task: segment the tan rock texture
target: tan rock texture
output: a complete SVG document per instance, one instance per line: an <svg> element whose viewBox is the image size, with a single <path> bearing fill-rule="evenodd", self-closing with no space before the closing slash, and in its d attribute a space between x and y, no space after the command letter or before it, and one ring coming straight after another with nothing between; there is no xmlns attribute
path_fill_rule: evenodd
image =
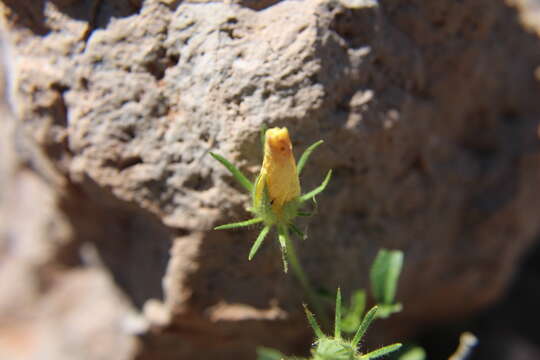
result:
<svg viewBox="0 0 540 360"><path fill-rule="evenodd" d="M302 296L294 279L283 274L277 243L270 238L251 263L246 256L256 233L253 229L228 232L211 231L212 226L246 218L248 198L223 167L209 156L210 150L226 156L254 178L262 161L258 132L262 125L288 127L297 153L319 138L325 140L306 168L301 184L305 190L316 186L330 167L335 173L328 190L318 198L319 215L303 224L310 238L298 244L302 261L317 287L333 290L339 285L345 294L367 285L367 269L380 247L403 249L407 258L398 295L406 310L378 330L389 341L413 334L421 326L473 313L496 300L508 284L520 257L540 231L540 150L537 127L540 119L540 46L536 8L532 1L479 0L475 1L248 0L228 2L135 0L1 0L5 89L1 117L0 208L0 357L15 359L254 359L256 345L275 346L288 353L305 353L311 336L301 309Z"/></svg>

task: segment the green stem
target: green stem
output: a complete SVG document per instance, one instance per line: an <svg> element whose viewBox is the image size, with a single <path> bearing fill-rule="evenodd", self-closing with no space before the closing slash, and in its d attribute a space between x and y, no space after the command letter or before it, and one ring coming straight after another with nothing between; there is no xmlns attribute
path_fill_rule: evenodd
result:
<svg viewBox="0 0 540 360"><path fill-rule="evenodd" d="M328 315L325 309L319 298L313 289L305 272L299 260L293 243L290 238L287 227L283 226L279 231L284 235L287 252L287 259L290 264L294 274L304 290L308 299L319 318L323 328L330 329L330 323Z"/></svg>

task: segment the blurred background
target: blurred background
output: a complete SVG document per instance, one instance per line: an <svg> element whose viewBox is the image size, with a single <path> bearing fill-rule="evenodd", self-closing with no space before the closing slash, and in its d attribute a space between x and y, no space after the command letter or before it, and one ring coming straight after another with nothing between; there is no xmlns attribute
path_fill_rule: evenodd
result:
<svg viewBox="0 0 540 360"><path fill-rule="evenodd" d="M307 356L313 338L302 310L303 296L294 277L283 274L278 244L272 234L251 263L246 258L257 231L252 228L226 232L211 231L214 226L248 218L249 197L209 152L225 156L254 180L263 159L258 136L261 126L287 126L297 155L316 140L325 139L302 174L303 191L316 187L330 168L335 172L328 189L318 199L318 214L300 224L309 239L297 243L299 256L315 286L332 293L339 286L346 299L358 288L368 288L369 266L380 248L402 249L405 260L397 295L404 311L373 325L362 350L396 341L423 346L429 359L447 359L456 349L460 334L469 330L480 340L470 360L540 360L539 318L540 150L540 1L532 0L423 1L419 0L236 0L220 2L164 0L0 0L0 328L0 359L255 359L256 346L274 347L287 354Z"/></svg>

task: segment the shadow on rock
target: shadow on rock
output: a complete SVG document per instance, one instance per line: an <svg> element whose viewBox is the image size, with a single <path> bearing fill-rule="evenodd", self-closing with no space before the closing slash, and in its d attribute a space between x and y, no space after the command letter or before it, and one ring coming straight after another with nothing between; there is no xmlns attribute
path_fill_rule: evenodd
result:
<svg viewBox="0 0 540 360"><path fill-rule="evenodd" d="M117 284L124 292L135 306L140 309L148 299L164 300L162 282L169 259L169 251L172 235L166 227L153 215L131 204L120 200L87 177L82 188L78 188L74 190L75 195L63 201L61 205L72 223L76 233L74 237L81 244L93 244L97 250L99 259L110 273Z"/></svg>

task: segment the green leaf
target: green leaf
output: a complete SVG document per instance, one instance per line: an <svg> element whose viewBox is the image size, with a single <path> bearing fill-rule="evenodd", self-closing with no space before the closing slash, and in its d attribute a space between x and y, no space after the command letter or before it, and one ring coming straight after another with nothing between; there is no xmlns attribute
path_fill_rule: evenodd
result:
<svg viewBox="0 0 540 360"><path fill-rule="evenodd" d="M352 346L357 346L365 334L367 330L371 323L374 319L378 309L375 305L365 316L362 321L352 341Z"/></svg>
<svg viewBox="0 0 540 360"><path fill-rule="evenodd" d="M270 226L265 226L261 231L258 236L257 238L252 246L248 256L248 259L250 262L260 247L264 240L270 230Z"/></svg>
<svg viewBox="0 0 540 360"><path fill-rule="evenodd" d="M308 147L303 153L300 158L297 164L297 173L299 177L304 167L312 152L320 145L324 142L323 140L319 140L313 144Z"/></svg>
<svg viewBox="0 0 540 360"><path fill-rule="evenodd" d="M410 348L405 351L399 356L398 360L425 360L426 358L426 353L425 351L422 347L416 346Z"/></svg>
<svg viewBox="0 0 540 360"><path fill-rule="evenodd" d="M387 318L391 315L402 311L402 304L400 303L396 303L394 304L389 305L383 304L378 304L379 308L379 310L377 313L377 318Z"/></svg>
<svg viewBox="0 0 540 360"><path fill-rule="evenodd" d="M285 355L284 355L279 351L275 349L263 347L257 347L256 351L257 353L257 360L281 360L285 358Z"/></svg>
<svg viewBox="0 0 540 360"><path fill-rule="evenodd" d="M341 292L339 286L337 290L337 291L335 307L335 327L334 336L337 340L341 338Z"/></svg>
<svg viewBox="0 0 540 360"><path fill-rule="evenodd" d="M323 333L314 316L309 310L305 304L303 305L309 323L313 330L315 334L317 339L320 339L325 337L324 333Z"/></svg>
<svg viewBox="0 0 540 360"><path fill-rule="evenodd" d="M342 324L342 330L348 333L353 333L357 330L359 326L365 309L366 301L366 294L364 290L356 290L351 297L350 305L346 311L343 317Z"/></svg>
<svg viewBox="0 0 540 360"><path fill-rule="evenodd" d="M403 262L403 253L397 250L391 251L392 250L381 249L377 255L371 268L370 277L373 294L378 303L386 305L392 305L394 301L398 282Z"/></svg>
<svg viewBox="0 0 540 360"><path fill-rule="evenodd" d="M399 349L402 345L401 343L397 343L395 344L389 345L373 351L364 355L362 355L357 359L364 360L368 360L373 359L384 356Z"/></svg>
<svg viewBox="0 0 540 360"><path fill-rule="evenodd" d="M254 218L248 220L239 222L221 225L214 228L214 230L221 230L237 228L244 227L260 223L264 220L261 218Z"/></svg>
<svg viewBox="0 0 540 360"><path fill-rule="evenodd" d="M303 217L309 217L313 216L313 213L307 212L298 211L297 215Z"/></svg>
<svg viewBox="0 0 540 360"><path fill-rule="evenodd" d="M324 180L320 186L309 192L305 194L300 196L299 201L301 202L305 202L305 201L313 198L324 190L328 184L330 180L332 174L332 170L329 170Z"/></svg>
<svg viewBox="0 0 540 360"><path fill-rule="evenodd" d="M251 193L253 189L253 185L241 171L226 159L220 155L210 152L210 155L228 169L236 180L247 190Z"/></svg>

